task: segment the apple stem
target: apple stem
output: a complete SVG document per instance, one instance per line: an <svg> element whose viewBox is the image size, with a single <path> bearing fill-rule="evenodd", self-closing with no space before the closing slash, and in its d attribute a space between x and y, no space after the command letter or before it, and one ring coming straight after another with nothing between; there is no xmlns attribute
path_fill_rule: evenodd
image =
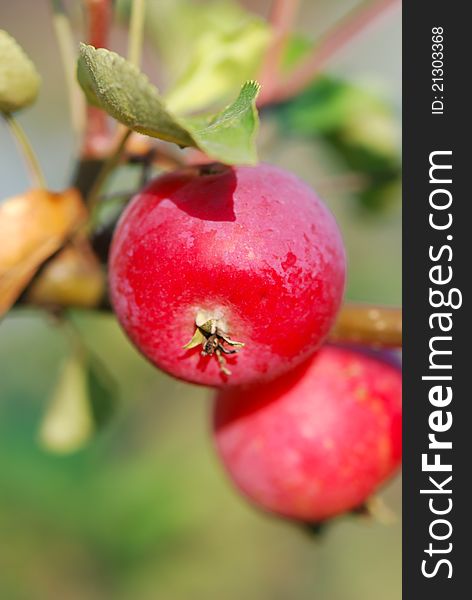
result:
<svg viewBox="0 0 472 600"><path fill-rule="evenodd" d="M4 119L10 130L12 135L16 141L28 167L31 177L33 183L36 187L45 189L47 186L45 178L36 154L32 147L28 137L20 124L11 113L3 113Z"/></svg>

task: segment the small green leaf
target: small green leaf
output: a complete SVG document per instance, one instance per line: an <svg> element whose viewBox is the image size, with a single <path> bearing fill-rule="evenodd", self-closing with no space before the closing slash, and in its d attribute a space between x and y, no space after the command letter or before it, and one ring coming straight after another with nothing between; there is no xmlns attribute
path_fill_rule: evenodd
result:
<svg viewBox="0 0 472 600"><path fill-rule="evenodd" d="M251 81L244 84L237 99L225 109L212 115L185 118L179 118L168 111L158 91L136 67L115 53L81 44L78 68L78 77L88 99L119 121L135 131L175 143L182 147L189 146L197 147L212 158L230 164L252 164L257 162L255 139L258 123L258 119L255 101L260 87L257 82Z"/></svg>
<svg viewBox="0 0 472 600"><path fill-rule="evenodd" d="M213 116L188 118L184 121L191 132L199 147L208 155L228 164L257 164L257 155L255 142L258 126L258 115L255 102L261 86L256 81L249 81L244 84L237 99L225 109Z"/></svg>
<svg viewBox="0 0 472 600"><path fill-rule="evenodd" d="M94 92L94 87L90 69L86 67L85 60L81 60L80 57L77 64L77 80L83 91L85 95L87 102L93 106L101 108L102 106L98 97L95 91Z"/></svg>
<svg viewBox="0 0 472 600"><path fill-rule="evenodd" d="M37 96L40 85L40 77L33 63L12 36L10 36L5 30L0 30L0 111L7 113L16 111L33 103Z"/></svg>
<svg viewBox="0 0 472 600"><path fill-rule="evenodd" d="M78 67L78 79L83 88L88 100L102 108L117 120L135 131L175 143L181 146L189 146L196 145L188 133L166 109L157 89L150 83L145 75L135 66L117 54L104 49L98 49L81 43Z"/></svg>

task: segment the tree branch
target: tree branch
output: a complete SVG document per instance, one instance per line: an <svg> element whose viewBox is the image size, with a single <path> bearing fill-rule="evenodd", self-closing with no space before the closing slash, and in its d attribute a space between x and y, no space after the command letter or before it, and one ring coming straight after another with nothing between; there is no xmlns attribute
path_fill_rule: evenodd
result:
<svg viewBox="0 0 472 600"><path fill-rule="evenodd" d="M376 19L399 2L399 0L365 0L351 11L320 39L318 43L308 57L302 60L301 64L292 71L287 77L280 80L277 86L264 96L264 104L281 102L295 96L311 83L329 61L333 57Z"/></svg>
<svg viewBox="0 0 472 600"><path fill-rule="evenodd" d="M346 303L341 309L336 323L329 335L328 341L336 343L349 343L374 348L402 348L402 312L401 308ZM35 305L28 296L27 289L15 306ZM96 307L97 310L112 311L109 299L106 295L101 301L100 305ZM102 233L98 234L104 238L99 242L102 243L105 239L106 247L102 253L102 257L106 257L111 239L111 235L107 236ZM50 307L56 310L64 308L74 308L74 304L72 300L64 307L60 302Z"/></svg>
<svg viewBox="0 0 472 600"><path fill-rule="evenodd" d="M273 32L272 40L267 50L259 77L261 85L261 92L257 103L263 105L266 99L271 97L277 87L280 74L280 67L287 40L294 25L299 6L299 0L273 0L271 12L269 19Z"/></svg>
<svg viewBox="0 0 472 600"><path fill-rule="evenodd" d="M329 340L335 342L354 343L367 346L382 348L389 348L402 347L402 313L401 308L390 308L378 306L355 304L345 304L341 310L336 323L329 336Z"/></svg>

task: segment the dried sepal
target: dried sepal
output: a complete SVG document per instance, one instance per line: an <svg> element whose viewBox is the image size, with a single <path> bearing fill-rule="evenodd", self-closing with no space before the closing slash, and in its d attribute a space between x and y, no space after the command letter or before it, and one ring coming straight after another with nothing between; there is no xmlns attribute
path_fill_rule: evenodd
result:
<svg viewBox="0 0 472 600"><path fill-rule="evenodd" d="M206 338L205 337L198 327L197 327L191 339L187 344L183 346L183 349L192 349L201 345L205 342Z"/></svg>
<svg viewBox="0 0 472 600"><path fill-rule="evenodd" d="M223 328L225 324L222 318L211 317L206 311L199 311L195 319L196 329L194 334L190 341L182 348L187 349L192 349L201 345L202 347L201 356L215 356L218 362L220 370L224 375L228 376L232 373L226 366L226 360L224 355L229 355L237 353L244 345L244 343L232 340ZM232 348L227 348L226 344Z"/></svg>

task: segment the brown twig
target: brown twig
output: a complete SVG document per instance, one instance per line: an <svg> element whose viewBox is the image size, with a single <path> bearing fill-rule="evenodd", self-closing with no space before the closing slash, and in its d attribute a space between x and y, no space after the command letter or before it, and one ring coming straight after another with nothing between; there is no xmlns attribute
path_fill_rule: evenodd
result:
<svg viewBox="0 0 472 600"><path fill-rule="evenodd" d="M87 121L82 152L82 158L86 159L103 158L110 150L110 130L106 113L99 108L89 105L87 108ZM88 36L87 34L88 43L97 48L106 48L108 45L109 35L112 19L112 4L111 0L83 0L86 9Z"/></svg>
<svg viewBox="0 0 472 600"><path fill-rule="evenodd" d="M295 21L299 6L299 0L273 0L269 21L273 32L273 36L266 53L259 77L262 88L259 96L258 103L264 104L266 98L270 98L277 86L277 83L280 76L280 67L286 43Z"/></svg>
<svg viewBox="0 0 472 600"><path fill-rule="evenodd" d="M278 85L263 96L263 104L275 103L283 101L300 93L320 72L331 58L335 55L376 19L389 9L398 4L400 0L365 0L351 11L329 31L323 35L314 49L286 78L280 78Z"/></svg>
<svg viewBox="0 0 472 600"><path fill-rule="evenodd" d="M402 308L396 308L380 306L347 303L342 307L336 323L330 333L328 340L335 343L347 343L379 349L384 348L402 348ZM34 305L26 291L17 302L15 306ZM102 298L100 305L95 309L108 311L112 310L107 296ZM73 304L70 300L66 308L73 308ZM101 254L107 257L107 251ZM61 308L59 301L56 308Z"/></svg>
<svg viewBox="0 0 472 600"><path fill-rule="evenodd" d="M329 336L330 341L338 342L351 343L380 348L389 348L402 347L402 312L400 308L392 308L358 304L345 304L341 310L336 323Z"/></svg>

